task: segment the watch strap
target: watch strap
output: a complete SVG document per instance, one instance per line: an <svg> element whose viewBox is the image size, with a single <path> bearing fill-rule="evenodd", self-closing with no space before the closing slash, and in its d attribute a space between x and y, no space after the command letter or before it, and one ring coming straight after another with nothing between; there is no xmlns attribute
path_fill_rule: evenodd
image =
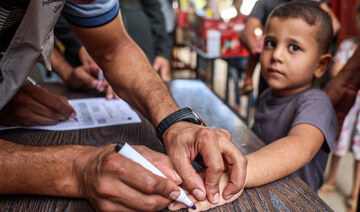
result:
<svg viewBox="0 0 360 212"><path fill-rule="evenodd" d="M163 145L163 142L162 137L166 130L171 126L176 123L180 121L185 121L200 125L205 125L202 121L191 108L187 107L188 108L183 108L179 110L172 113L163 119L159 124L156 129L156 133L161 145Z"/></svg>

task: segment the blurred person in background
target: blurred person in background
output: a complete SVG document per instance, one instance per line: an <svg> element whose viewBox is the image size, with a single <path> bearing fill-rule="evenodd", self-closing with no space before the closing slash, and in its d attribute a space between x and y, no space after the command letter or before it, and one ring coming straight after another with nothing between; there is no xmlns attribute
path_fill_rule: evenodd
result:
<svg viewBox="0 0 360 212"><path fill-rule="evenodd" d="M163 14L161 10L161 6L158 0L119 0L121 9L123 22L126 29L131 38L135 41L144 52L155 70L159 73L162 79L166 82L171 80L170 66L170 62L172 47L172 40L167 34L165 22Z"/></svg>

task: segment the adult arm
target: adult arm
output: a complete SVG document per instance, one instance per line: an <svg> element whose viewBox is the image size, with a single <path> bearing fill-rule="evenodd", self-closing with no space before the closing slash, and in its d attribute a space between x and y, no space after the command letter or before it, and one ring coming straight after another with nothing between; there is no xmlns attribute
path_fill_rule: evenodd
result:
<svg viewBox="0 0 360 212"><path fill-rule="evenodd" d="M254 30L257 28L263 30L263 26L261 22L258 18L251 16L249 16L246 22L245 27L241 34L240 39L242 44L247 48L250 53L254 54L258 53L259 54L261 52L257 52L257 49L258 41L256 37L254 37Z"/></svg>
<svg viewBox="0 0 360 212"><path fill-rule="evenodd" d="M356 96L357 92L360 88L360 64L359 60L360 56L360 48L357 48L353 55L344 66L336 77L332 78L330 82L326 86L325 90L329 97L335 109L338 120L338 134L341 127L345 117L354 103Z"/></svg>
<svg viewBox="0 0 360 212"><path fill-rule="evenodd" d="M180 193L177 185L173 182L180 183L181 181L176 175L169 159L166 155L154 152L144 147L135 147L138 151L159 168L170 179L166 179L153 174L139 165L115 152L114 145L110 145L102 147L97 147L70 145L51 147L31 147L0 140L0 155L1 161L0 184L0 194L35 194L42 195L61 196L75 198L86 198L90 201L97 211L132 211L136 210L149 211L159 210L165 207ZM140 186L143 192L137 192ZM132 205L135 201L136 208ZM141 204L138 203L141 198Z"/></svg>
<svg viewBox="0 0 360 212"><path fill-rule="evenodd" d="M71 25L72 28L92 56L102 69L106 78L116 93L139 111L155 126L159 124L161 120L173 112L179 109L169 93L165 85L160 78L153 70L150 64L148 63L145 55L126 33L121 21L120 14L114 19L106 25L91 28L87 28ZM221 130L212 129L184 122L178 122L170 127L165 133L163 137L166 150L174 165L184 182L185 189L191 192L199 199L204 199L206 195L213 202L217 202L219 198L219 189L218 185L221 175L224 170L226 165L231 165L232 169L230 177L231 181L225 189L224 195L228 196L239 191L243 188L243 183L245 176L245 172L246 162L244 157L238 149L230 142L230 134ZM204 183L191 165L191 163L199 152L202 155L207 167L206 180Z"/></svg>
<svg viewBox="0 0 360 212"><path fill-rule="evenodd" d="M340 31L341 25L339 20L332 9L330 8L328 3L326 2L322 2L321 1L320 6L324 11L328 13L332 21L333 31L335 36L339 31Z"/></svg>
<svg viewBox="0 0 360 212"><path fill-rule="evenodd" d="M269 1L263 0L258 0L255 4L251 12L247 18L245 25L245 27L240 37L240 39L242 43L247 49L251 54L259 54L258 47L258 38L254 37L254 30L257 28L263 30L268 14L268 11L267 4L269 4Z"/></svg>

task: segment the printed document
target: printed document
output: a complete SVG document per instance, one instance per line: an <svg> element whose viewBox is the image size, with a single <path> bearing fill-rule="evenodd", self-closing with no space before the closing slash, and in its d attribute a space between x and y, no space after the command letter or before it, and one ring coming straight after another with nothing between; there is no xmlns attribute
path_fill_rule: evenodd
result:
<svg viewBox="0 0 360 212"><path fill-rule="evenodd" d="M77 114L77 118L70 118L69 120L60 122L55 125L44 126L22 127L10 127L0 126L0 130L4 130L17 128L36 129L55 131L60 131L80 129L102 127L106 126L126 124L137 123L141 122L140 118L134 110L122 99L118 100L107 100L104 98L87 98L85 99L72 99L68 100L70 105L74 108Z"/></svg>

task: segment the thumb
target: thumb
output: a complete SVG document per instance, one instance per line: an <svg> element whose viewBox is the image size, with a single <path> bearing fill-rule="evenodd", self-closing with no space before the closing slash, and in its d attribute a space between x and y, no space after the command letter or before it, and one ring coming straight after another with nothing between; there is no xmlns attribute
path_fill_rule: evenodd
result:
<svg viewBox="0 0 360 212"><path fill-rule="evenodd" d="M91 88L96 88L96 86L97 86L99 82L97 78L95 78L89 73L83 69L80 70L82 71L75 72L78 74L76 74L78 79L84 84L85 84L86 87Z"/></svg>
<svg viewBox="0 0 360 212"><path fill-rule="evenodd" d="M161 67L159 63L155 61L153 64L153 68L156 72L160 72L158 71L162 68Z"/></svg>

